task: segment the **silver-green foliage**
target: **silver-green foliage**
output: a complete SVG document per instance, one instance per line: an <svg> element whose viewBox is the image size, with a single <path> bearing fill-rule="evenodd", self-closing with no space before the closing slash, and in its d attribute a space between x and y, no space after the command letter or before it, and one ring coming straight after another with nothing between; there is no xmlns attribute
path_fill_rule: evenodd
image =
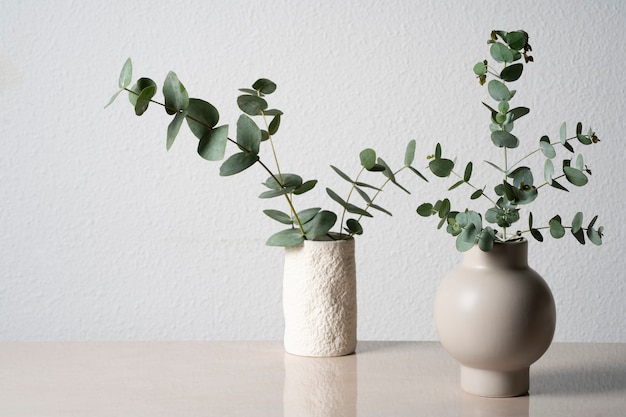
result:
<svg viewBox="0 0 626 417"><path fill-rule="evenodd" d="M270 236L266 243L271 246L289 247L299 245L305 240L314 240L322 238L347 239L364 232L360 221L363 216L372 217L371 208L388 214L392 214L373 202L387 183L391 182L408 192L405 188L398 184L395 176L399 171L408 168L425 179L412 165L416 141L411 141L406 150L404 167L395 172L371 149L361 151L361 171L354 181L336 167L332 167L340 176L351 183L350 193L345 200L332 190L327 189L328 195L343 207L339 233L330 232L339 218L334 212L315 207L296 211L294 197L310 191L317 185L317 179L305 180L299 175L281 171L274 143L274 135L278 132L283 112L269 107L267 96L275 92L277 85L268 79L259 79L249 88L239 89L243 93L236 100L242 113L237 121L235 139L229 138L229 125L219 125L219 112L211 103L197 98L190 98L186 89L174 72L169 72L162 86L164 99L163 103L156 101L157 84L149 78L141 77L132 85L132 63L129 58L123 66L118 83L119 90L115 93L107 105L111 104L121 92L126 91L137 116L143 115L152 103L162 106L172 119L167 128L166 149L170 149L179 133L184 121L198 141L197 153L208 161L223 161L219 171L221 176L235 175L255 165L259 165L269 175L263 184L267 189L258 196L263 199L279 197L284 198L288 208L287 212L273 209L263 211L267 216L288 227ZM383 173L385 180L381 186L376 187L359 180L363 171ZM271 168L261 158L260 154L263 143L269 143L275 168ZM366 201L362 208L349 201L354 191ZM236 152L226 158L226 150L229 142L236 146ZM348 218L343 225L347 213L356 214L356 218ZM375 190L371 197L363 188ZM259 119L260 127L252 117Z"/></svg>
<svg viewBox="0 0 626 417"><path fill-rule="evenodd" d="M456 237L456 246L459 251L466 251L477 245L484 251L490 250L497 241L505 241L517 238L524 233L530 233L537 241L543 241L541 230L547 229L553 238L562 238L568 228L577 241L584 245L586 236L595 245L602 244L603 226L595 228L597 215L583 228L583 213L577 212L569 226L563 225L560 214L552 217L547 226L538 227L534 225L532 212L528 216L528 228L511 233L506 231L520 220L520 207L532 203L538 196L540 189L547 186L564 191L569 191L558 180L564 179L571 184L578 187L586 185L591 171L585 164L582 155L563 158L560 163L555 164L558 146L575 155L572 142L578 141L582 145L590 145L600 142L595 133L590 127L584 134L582 123L577 123L574 135L568 137L566 123L561 124L558 140L552 142L546 134L539 139L538 148L531 152L514 163L510 163L509 150L518 148L520 141L513 132L514 122L531 112L527 107L512 107L511 102L517 92L508 85L520 79L524 71L525 65L533 61L527 32L521 31L508 32L493 31L488 42L490 46L490 56L496 64L492 65L486 59L474 65L473 70L481 85L487 84L487 91L494 104L483 103L490 115L489 131L492 143L503 150L503 163L499 165L488 161L484 161L503 175L503 180L493 188L495 195L489 197L485 187L480 188L470 183L474 164L468 162L462 175L455 170L455 161L442 157L441 145L437 143L434 155L429 156L429 169L435 176L445 178L453 175L459 179L448 189L450 190L465 184L472 189L471 199L486 198L492 205L483 215L473 210L453 211L449 199L440 200L435 203L423 203L417 209L418 214L425 217L435 215L439 217L438 229L446 225L447 232ZM535 153L544 157L544 167L538 186L531 169L521 163ZM484 225L482 221L499 226L499 231L488 225ZM487 77L493 78L487 83Z"/></svg>

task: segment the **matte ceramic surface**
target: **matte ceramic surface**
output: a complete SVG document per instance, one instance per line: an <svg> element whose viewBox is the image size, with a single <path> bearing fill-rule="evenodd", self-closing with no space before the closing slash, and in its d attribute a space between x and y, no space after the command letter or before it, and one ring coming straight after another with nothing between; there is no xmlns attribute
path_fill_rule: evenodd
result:
<svg viewBox="0 0 626 417"><path fill-rule="evenodd" d="M285 333L284 340L285 350L289 353L302 356L325 357L346 355L354 352L356 347L357 319L355 249L354 239L334 241L306 241L298 247L286 248L283 285L283 306L285 322Z"/></svg>
<svg viewBox="0 0 626 417"><path fill-rule="evenodd" d="M440 340L445 349L461 364L461 385L464 391L475 395L493 397L506 397L526 394L529 388L529 368L549 347L555 330L556 318L555 306L551 291L543 279L527 263L527 240L495 245L491 251L483 252L477 246L465 253L462 263L449 273L440 286L435 303L435 320Z"/></svg>
<svg viewBox="0 0 626 417"><path fill-rule="evenodd" d="M305 417L309 416L408 417L586 417L594 416L623 417L626 409L626 344L553 344L545 356L530 369L533 382L529 396L509 398L487 398L468 395L458 389L459 377L457 363L436 342L385 342L359 341L356 354L332 358L310 358L286 354L281 341L227 342L206 342L0 343L0 415L14 417L173 417L182 416L205 417Z"/></svg>

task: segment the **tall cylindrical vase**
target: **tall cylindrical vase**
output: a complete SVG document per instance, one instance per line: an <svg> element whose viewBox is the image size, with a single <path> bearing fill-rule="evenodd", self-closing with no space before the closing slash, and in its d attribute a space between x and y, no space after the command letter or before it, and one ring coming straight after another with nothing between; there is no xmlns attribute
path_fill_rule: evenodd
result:
<svg viewBox="0 0 626 417"><path fill-rule="evenodd" d="M354 352L356 347L357 316L356 285L355 245L353 239L344 240L306 241L297 247L286 248L283 283L283 307L285 322L284 346L287 352L295 355L317 357L329 357L346 355Z"/></svg>
<svg viewBox="0 0 626 417"><path fill-rule="evenodd" d="M485 253L476 247L465 253L462 263L451 271L443 281L438 291L435 304L435 321L442 346L461 364L461 385L463 390L471 394L490 397L508 397L526 394L529 388L529 367L545 353L551 343L555 328L556 318L555 304L551 291L541 276L527 265L528 242L523 240L495 244L491 251Z"/></svg>

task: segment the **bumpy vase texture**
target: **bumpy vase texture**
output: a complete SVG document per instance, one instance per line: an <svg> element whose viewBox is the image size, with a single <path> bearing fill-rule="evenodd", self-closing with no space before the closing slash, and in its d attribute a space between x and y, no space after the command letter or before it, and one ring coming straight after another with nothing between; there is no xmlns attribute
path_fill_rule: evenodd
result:
<svg viewBox="0 0 626 417"><path fill-rule="evenodd" d="M357 315L355 248L354 239L331 241L306 241L300 246L285 249L285 258L283 284L283 307L285 322L284 346L288 353L302 356L323 357L341 356L353 353L356 347Z"/></svg>
<svg viewBox="0 0 626 417"><path fill-rule="evenodd" d="M553 296L547 284L539 274L529 267L527 262L528 242L523 240L496 244L490 252L482 252L477 246L465 253L462 263L452 270L443 281L437 293L435 305L435 321L442 346L461 364L461 385L463 390L474 395L490 397L509 397L527 394L529 387L529 367L545 353L551 343L556 323L556 314Z"/></svg>

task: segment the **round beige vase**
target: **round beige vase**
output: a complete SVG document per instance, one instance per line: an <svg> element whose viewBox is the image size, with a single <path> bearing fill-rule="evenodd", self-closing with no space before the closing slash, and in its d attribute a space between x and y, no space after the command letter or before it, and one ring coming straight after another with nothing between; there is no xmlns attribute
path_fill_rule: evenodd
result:
<svg viewBox="0 0 626 417"><path fill-rule="evenodd" d="M556 323L555 303L551 292L545 281L527 264L528 242L524 239L516 241L496 244L490 252L483 252L476 246L464 254L463 262L451 271L443 281L437 293L435 304L435 320L440 340L445 350L461 364L461 388L469 394L488 397L509 397L527 394L529 387L529 367L545 353L551 343Z"/></svg>
<svg viewBox="0 0 626 417"><path fill-rule="evenodd" d="M346 355L354 352L356 347L357 315L355 250L354 239L347 240L305 241L300 246L285 249L285 258L283 284L283 307L285 323L284 345L287 352L295 355L317 357L329 357Z"/></svg>

